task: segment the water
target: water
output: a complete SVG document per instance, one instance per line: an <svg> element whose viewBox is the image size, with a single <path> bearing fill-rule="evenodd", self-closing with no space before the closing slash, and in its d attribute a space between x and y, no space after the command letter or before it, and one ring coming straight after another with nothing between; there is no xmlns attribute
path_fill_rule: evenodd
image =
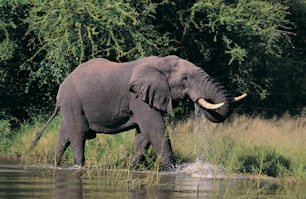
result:
<svg viewBox="0 0 306 199"><path fill-rule="evenodd" d="M129 172L125 170L103 170L95 168L77 170L65 169L55 169L50 166L25 166L13 161L0 160L0 198L6 198L10 199L21 198L47 198L60 199L72 198L76 199L89 198L146 198L163 199L186 198L306 198L306 191L296 193L288 188L289 192L285 189L286 187L274 180L253 180L247 177L226 176L222 169L211 164L198 161L180 168L175 172L161 173L157 174L153 172ZM292 189L297 189L294 185Z"/></svg>

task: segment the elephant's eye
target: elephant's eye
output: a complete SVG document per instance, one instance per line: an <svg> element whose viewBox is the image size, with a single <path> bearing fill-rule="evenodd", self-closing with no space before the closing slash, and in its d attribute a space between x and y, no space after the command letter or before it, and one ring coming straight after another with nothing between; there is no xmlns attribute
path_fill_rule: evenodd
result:
<svg viewBox="0 0 306 199"><path fill-rule="evenodd" d="M187 74L183 74L182 77L182 84L184 89L187 88L187 84L188 78Z"/></svg>
<svg viewBox="0 0 306 199"><path fill-rule="evenodd" d="M188 78L187 74L183 74L182 76L182 80L187 80Z"/></svg>

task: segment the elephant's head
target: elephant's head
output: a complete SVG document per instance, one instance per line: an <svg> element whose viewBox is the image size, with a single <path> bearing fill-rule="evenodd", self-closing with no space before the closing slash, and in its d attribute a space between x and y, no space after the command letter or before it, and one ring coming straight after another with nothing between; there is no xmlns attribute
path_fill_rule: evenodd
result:
<svg viewBox="0 0 306 199"><path fill-rule="evenodd" d="M211 122L223 122L228 117L232 110L230 106L232 102L237 101L245 97L246 93L242 96L233 98L229 96L227 90L219 83L200 68L188 61L175 56L169 56L163 58L153 57L147 61L135 67L132 74L129 84L130 91L133 92L145 102L151 106L159 110L168 111L172 111L172 100L184 98L187 94L194 103L198 103L204 110L205 115Z"/></svg>

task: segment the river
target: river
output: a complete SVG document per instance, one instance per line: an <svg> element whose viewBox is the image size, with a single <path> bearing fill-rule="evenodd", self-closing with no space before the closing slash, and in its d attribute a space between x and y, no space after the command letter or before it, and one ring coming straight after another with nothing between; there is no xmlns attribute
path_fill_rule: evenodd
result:
<svg viewBox="0 0 306 199"><path fill-rule="evenodd" d="M89 198L131 198L135 199L140 198L168 199L181 198L267 198L306 198L306 191L294 191L295 187L289 188L278 181L273 179L257 180L253 178L240 176L227 176L218 168L206 163L196 163L190 164L174 172L164 172L158 173L150 171L138 172L132 172L125 170L106 170L94 168L89 168L74 170L63 168L55 168L49 165L23 165L15 161L11 161L0 159L0 198L6 199L25 198L45 198L62 199L72 198L76 199Z"/></svg>

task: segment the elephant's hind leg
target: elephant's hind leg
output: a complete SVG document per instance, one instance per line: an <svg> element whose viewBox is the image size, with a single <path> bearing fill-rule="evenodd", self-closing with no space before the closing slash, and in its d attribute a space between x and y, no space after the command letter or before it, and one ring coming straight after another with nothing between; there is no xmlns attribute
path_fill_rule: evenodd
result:
<svg viewBox="0 0 306 199"><path fill-rule="evenodd" d="M80 166L84 166L85 160L84 153L86 136L85 138L85 133L88 129L88 126L86 122L85 117L82 112L81 108L80 107L82 106L78 106L76 102L75 102L70 105L68 105L65 107L61 107L61 117L62 115L61 126L63 128L60 128L58 144L59 144L57 151L61 157L62 153L62 149L64 152L65 148L66 147L62 147L67 145L67 140L70 143L74 154L74 161L75 165Z"/></svg>
<svg viewBox="0 0 306 199"><path fill-rule="evenodd" d="M85 148L85 143L86 139L82 136L78 136L75 138L73 138L72 142L71 140L71 144L74 154L74 164L78 166L84 166L85 160L84 150Z"/></svg>
<svg viewBox="0 0 306 199"><path fill-rule="evenodd" d="M63 154L68 147L70 143L68 136L64 133L65 131L65 127L63 122L61 121L59 132L58 140L56 145L55 148L54 152L49 155L49 159L52 161L55 161L57 166L60 166L61 159Z"/></svg>
<svg viewBox="0 0 306 199"><path fill-rule="evenodd" d="M57 166L60 166L60 164L62 157L64 153L68 147L70 143L69 138L65 131L66 131L66 128L64 123L61 119L61 122L59 132L57 143L55 147L55 159Z"/></svg>
<svg viewBox="0 0 306 199"><path fill-rule="evenodd" d="M57 166L60 166L60 162L63 154L68 147L70 143L68 140L62 140L58 142L55 150L55 154L56 160L55 158Z"/></svg>

